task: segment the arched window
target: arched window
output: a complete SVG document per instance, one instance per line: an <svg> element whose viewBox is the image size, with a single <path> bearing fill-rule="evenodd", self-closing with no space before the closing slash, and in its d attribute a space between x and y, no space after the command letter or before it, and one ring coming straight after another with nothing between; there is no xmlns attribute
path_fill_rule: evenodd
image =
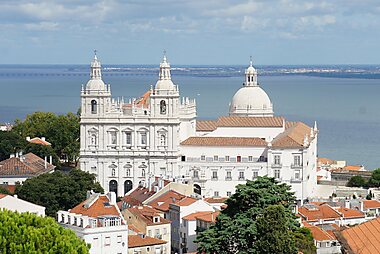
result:
<svg viewBox="0 0 380 254"><path fill-rule="evenodd" d="M97 101L96 100L92 100L91 103L91 113L93 114L97 114Z"/></svg>
<svg viewBox="0 0 380 254"><path fill-rule="evenodd" d="M166 102L163 100L161 100L160 103L160 113L162 114L166 114Z"/></svg>
<svg viewBox="0 0 380 254"><path fill-rule="evenodd" d="M131 173L131 172L130 168L127 168L126 171L126 177L130 177Z"/></svg>
<svg viewBox="0 0 380 254"><path fill-rule="evenodd" d="M125 194L130 191L133 187L133 184L131 180L126 180L124 183L124 194Z"/></svg>
<svg viewBox="0 0 380 254"><path fill-rule="evenodd" d="M116 194L116 196L118 196L117 194L118 184L116 180L111 180L109 183L109 192L115 192Z"/></svg>
<svg viewBox="0 0 380 254"><path fill-rule="evenodd" d="M117 169L113 168L112 167L111 174L113 177L116 176L116 170Z"/></svg>
<svg viewBox="0 0 380 254"><path fill-rule="evenodd" d="M166 135L165 134L161 134L160 137L160 145L162 146L166 146Z"/></svg>
<svg viewBox="0 0 380 254"><path fill-rule="evenodd" d="M201 195L201 188L198 184L194 184L194 193Z"/></svg>

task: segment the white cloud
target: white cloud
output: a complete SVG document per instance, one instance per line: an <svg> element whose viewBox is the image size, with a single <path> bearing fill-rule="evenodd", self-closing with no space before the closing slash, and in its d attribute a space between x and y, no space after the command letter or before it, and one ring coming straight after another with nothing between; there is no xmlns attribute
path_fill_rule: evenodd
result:
<svg viewBox="0 0 380 254"><path fill-rule="evenodd" d="M37 23L29 23L25 24L25 27L29 30L35 30L48 31L52 31L57 30L59 26L58 23L54 22L41 22Z"/></svg>

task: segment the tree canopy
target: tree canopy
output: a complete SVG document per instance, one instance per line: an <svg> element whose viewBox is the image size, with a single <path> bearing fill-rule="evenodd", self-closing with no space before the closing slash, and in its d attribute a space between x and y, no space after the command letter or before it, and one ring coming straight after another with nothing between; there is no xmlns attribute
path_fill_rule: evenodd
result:
<svg viewBox="0 0 380 254"><path fill-rule="evenodd" d="M355 176L351 177L347 184L348 187L365 187L367 185L367 181L361 176Z"/></svg>
<svg viewBox="0 0 380 254"><path fill-rule="evenodd" d="M274 178L264 177L258 177L257 181L249 181L244 185L238 185L235 193L226 202L227 208L221 211L214 225L199 234L196 240L198 244L198 252L225 254L229 253L297 253L296 245L303 252L302 246L314 246L313 240L308 238L306 234L299 234L295 238L295 233L300 228L292 212L295 201L294 193L290 192L290 186L283 183L279 184ZM297 241L303 241L310 244L298 244ZM276 220L270 219L272 216ZM269 242L269 246L265 246Z"/></svg>
<svg viewBox="0 0 380 254"><path fill-rule="evenodd" d="M69 162L73 162L76 163L79 156L79 145L80 131L79 116L75 114L71 113L64 115L56 115L50 112L35 112L35 113L28 115L24 121L18 120L15 121L15 125L12 129L13 132L24 138L28 137L45 137L52 145L53 150L56 156L60 158L66 156Z"/></svg>
<svg viewBox="0 0 380 254"><path fill-rule="evenodd" d="M373 171L371 176L369 180L368 181L368 186L371 187L380 187L380 168L378 168Z"/></svg>
<svg viewBox="0 0 380 254"><path fill-rule="evenodd" d="M0 210L0 253L6 254L9 253L61 253L84 254L89 253L89 246L84 241L77 237L73 231L64 228L55 222L53 218L44 218L33 214L12 212L7 210Z"/></svg>
<svg viewBox="0 0 380 254"><path fill-rule="evenodd" d="M79 170L74 169L67 173L63 173L59 171L55 171L54 173L50 173L42 174L36 177L27 180L21 185L16 187L16 193L20 198L42 206L46 207L46 214L54 217L57 211L62 210L67 210L75 206L86 199L87 191L92 189L96 192L103 193L104 191L98 182L95 182L95 175Z"/></svg>
<svg viewBox="0 0 380 254"><path fill-rule="evenodd" d="M11 154L15 154L16 152L20 152L26 145L26 140L21 137L22 136L15 132L4 131L0 131L0 161L4 160L9 158Z"/></svg>

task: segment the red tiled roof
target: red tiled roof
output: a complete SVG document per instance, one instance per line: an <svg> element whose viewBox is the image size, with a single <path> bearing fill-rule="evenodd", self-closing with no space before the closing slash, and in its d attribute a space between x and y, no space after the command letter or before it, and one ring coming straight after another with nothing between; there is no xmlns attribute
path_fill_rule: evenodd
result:
<svg viewBox="0 0 380 254"><path fill-rule="evenodd" d="M68 211L72 213L80 214L94 218L101 216L108 215L121 216L118 209L116 205L113 205L109 204L110 200L109 199L106 195L100 195L91 206L87 207L85 207L86 200L81 203Z"/></svg>
<svg viewBox="0 0 380 254"><path fill-rule="evenodd" d="M196 125L196 130L199 131L212 131L216 129L217 127L217 121L213 120L197 120Z"/></svg>
<svg viewBox="0 0 380 254"><path fill-rule="evenodd" d="M326 158L319 158L317 159L318 163L322 164L327 165L335 164L336 162L336 161Z"/></svg>
<svg viewBox="0 0 380 254"><path fill-rule="evenodd" d="M312 232L313 237L316 241L320 241L335 240L335 236L334 236L330 234L326 231L316 226L308 224L304 224L309 230L310 228L311 234Z"/></svg>
<svg viewBox="0 0 380 254"><path fill-rule="evenodd" d="M198 146L239 146L260 147L264 147L267 145L266 141L260 138L252 137L254 138L238 137L191 137L181 142L181 145Z"/></svg>
<svg viewBox="0 0 380 254"><path fill-rule="evenodd" d="M159 211L151 207L147 206L140 206L138 207L128 208L127 210L134 215L137 216L143 220L148 225L154 225L169 224L172 222L162 217L161 218ZM160 221L159 222L155 222L153 221L153 217L157 217L156 216L160 217Z"/></svg>
<svg viewBox="0 0 380 254"><path fill-rule="evenodd" d="M196 220L197 217L200 216L212 213L211 211L202 211L200 212L195 212L183 217L182 219L190 221L192 221Z"/></svg>
<svg viewBox="0 0 380 254"><path fill-rule="evenodd" d="M0 199L4 198L5 197L9 195L5 194L0 193Z"/></svg>
<svg viewBox="0 0 380 254"><path fill-rule="evenodd" d="M343 218L364 218L365 216L366 215L362 212L358 210L347 208L343 208L341 207L336 209L337 211L343 214Z"/></svg>
<svg viewBox="0 0 380 254"><path fill-rule="evenodd" d="M166 241L155 238L150 237L148 236L144 236L144 239L142 236L138 235L129 235L128 238L128 248L142 247L145 246L160 245L168 243Z"/></svg>
<svg viewBox="0 0 380 254"><path fill-rule="evenodd" d="M378 254L380 249L380 218L377 218L344 230L341 233L347 242L347 243L354 253L369 254Z"/></svg>
<svg viewBox="0 0 380 254"><path fill-rule="evenodd" d="M301 122L297 122L283 132L278 135L277 136L272 142L272 146L281 148L288 147L295 147L299 148L303 147L305 135L307 136L309 143L310 141L310 136L311 128L305 124Z"/></svg>
<svg viewBox="0 0 380 254"><path fill-rule="evenodd" d="M11 176L36 176L40 174L48 172L54 169L56 167L49 163L46 164L48 168L45 168L45 160L32 153L28 153L19 157L15 157L4 160L0 162L0 175Z"/></svg>
<svg viewBox="0 0 380 254"><path fill-rule="evenodd" d="M364 200L362 201L363 203L364 209L368 210L366 209L380 208L380 202L376 200Z"/></svg>
<svg viewBox="0 0 380 254"><path fill-rule="evenodd" d="M209 203L223 203L229 198L227 197L222 197L218 198L214 197L207 197L209 198L204 198L204 202L205 201Z"/></svg>
<svg viewBox="0 0 380 254"><path fill-rule="evenodd" d="M172 204L173 204L186 197L186 196L179 193L175 191L171 190L156 198L147 204L158 210L166 212L169 211L169 205Z"/></svg>
<svg viewBox="0 0 380 254"><path fill-rule="evenodd" d="M28 142L30 143L42 145L47 146L51 146L51 143L38 137L36 137L34 138L29 140Z"/></svg>
<svg viewBox="0 0 380 254"><path fill-rule="evenodd" d="M215 223L217 216L221 213L218 211L214 211L216 212L212 212L207 214L197 216L196 219L199 220L212 223Z"/></svg>
<svg viewBox="0 0 380 254"><path fill-rule="evenodd" d="M132 224L129 223L128 225L128 229L131 231L135 232L136 233L143 233L141 232L140 231L137 227Z"/></svg>
<svg viewBox="0 0 380 254"><path fill-rule="evenodd" d="M362 169L363 167L364 166L356 165L348 165L342 168L345 170L352 170L357 171Z"/></svg>
<svg viewBox="0 0 380 254"><path fill-rule="evenodd" d="M198 200L196 199L191 197L187 197L187 196L185 197L177 202L176 201L175 205L182 206L188 206L196 202Z"/></svg>
<svg viewBox="0 0 380 254"><path fill-rule="evenodd" d="M143 94L142 97L141 97L135 101L135 104L138 106L142 106L147 107L149 104L149 99L151 92L149 89L148 91Z"/></svg>
<svg viewBox="0 0 380 254"><path fill-rule="evenodd" d="M9 191L12 195L13 194L15 193L16 185L2 184L0 184L0 188L2 188Z"/></svg>
<svg viewBox="0 0 380 254"><path fill-rule="evenodd" d="M310 221L318 221L319 219L328 220L334 219L338 219L340 218L340 214L335 210L329 206L325 205L321 205L323 206L316 206L312 209L309 209L305 207L300 207L298 210L299 213L305 220Z"/></svg>
<svg viewBox="0 0 380 254"><path fill-rule="evenodd" d="M217 126L220 127L283 127L284 119L283 117L251 117L229 116L223 116L218 118L217 122Z"/></svg>

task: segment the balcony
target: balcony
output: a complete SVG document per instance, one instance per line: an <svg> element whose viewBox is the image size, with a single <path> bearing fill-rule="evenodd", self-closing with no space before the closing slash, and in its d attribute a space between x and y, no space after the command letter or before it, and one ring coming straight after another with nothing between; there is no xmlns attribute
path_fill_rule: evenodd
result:
<svg viewBox="0 0 380 254"><path fill-rule="evenodd" d="M213 181L217 181L218 179L218 177L212 177L211 180Z"/></svg>
<svg viewBox="0 0 380 254"><path fill-rule="evenodd" d="M302 169L303 165L301 164L293 164L292 162L291 167L293 169Z"/></svg>
<svg viewBox="0 0 380 254"><path fill-rule="evenodd" d="M301 180L303 179L299 178L292 177L290 180L291 183L300 183L303 181Z"/></svg>
<svg viewBox="0 0 380 254"><path fill-rule="evenodd" d="M232 179L232 177L225 177L226 182L227 181L231 181Z"/></svg>
<svg viewBox="0 0 380 254"><path fill-rule="evenodd" d="M241 181L245 181L247 179L244 177L239 177L238 180Z"/></svg>
<svg viewBox="0 0 380 254"><path fill-rule="evenodd" d="M282 164L280 163L274 163L270 166L273 168L282 168Z"/></svg>

